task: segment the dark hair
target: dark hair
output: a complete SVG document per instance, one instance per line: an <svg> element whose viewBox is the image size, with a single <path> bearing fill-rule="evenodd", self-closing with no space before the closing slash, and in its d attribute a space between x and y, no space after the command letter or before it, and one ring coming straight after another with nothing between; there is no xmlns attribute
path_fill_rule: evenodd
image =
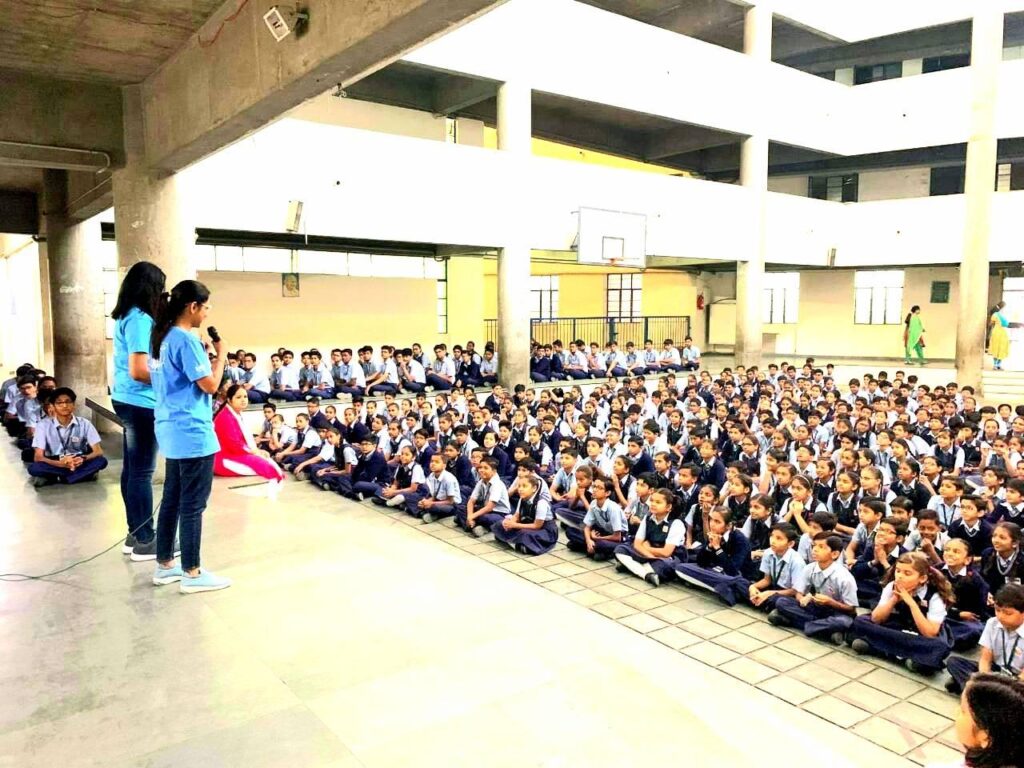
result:
<svg viewBox="0 0 1024 768"><path fill-rule="evenodd" d="M973 720L978 728L988 732L990 741L988 747L967 749L966 764L972 768L1010 768L1024 765L1024 741L1019 737L1024 724L1024 683L1014 677L989 673L980 673L973 676L967 684L964 695Z"/></svg>
<svg viewBox="0 0 1024 768"><path fill-rule="evenodd" d="M111 312L111 318L117 320L127 315L132 308L137 308L155 319L159 310L160 300L166 285L166 275L158 266L146 261L141 261L132 265L121 284L115 306Z"/></svg>
<svg viewBox="0 0 1024 768"><path fill-rule="evenodd" d="M235 395L240 390L244 390L243 385L237 383L232 385L227 389L226 394L226 401L230 401Z"/></svg>
<svg viewBox="0 0 1024 768"><path fill-rule="evenodd" d="M72 403L75 403L77 399L76 393L70 387L58 387L51 394L51 400L55 401L59 396L66 396L70 399Z"/></svg>
<svg viewBox="0 0 1024 768"><path fill-rule="evenodd" d="M787 523L778 523L771 526L770 531L779 531L786 537L789 542L796 542L799 537L797 530L791 525Z"/></svg>
<svg viewBox="0 0 1024 768"><path fill-rule="evenodd" d="M200 282L192 280L185 280L178 283L172 290L170 294L162 294L160 306L155 319L155 324L152 335L152 345L151 354L154 359L159 359L161 345L178 318L191 303L204 303L209 300L210 293L208 288Z"/></svg>
<svg viewBox="0 0 1024 768"><path fill-rule="evenodd" d="M1019 611L1024 612L1024 586L1017 584L1005 584L995 593L994 600L996 607L1009 608Z"/></svg>

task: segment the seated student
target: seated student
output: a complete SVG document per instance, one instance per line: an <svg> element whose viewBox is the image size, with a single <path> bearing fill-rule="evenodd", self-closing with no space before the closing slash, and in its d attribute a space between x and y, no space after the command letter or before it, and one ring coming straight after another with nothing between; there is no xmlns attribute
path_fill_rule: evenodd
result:
<svg viewBox="0 0 1024 768"><path fill-rule="evenodd" d="M234 384L227 391L227 405L215 416L213 425L220 447L214 458L214 474L222 477L259 476L271 481L276 490L284 478L284 473L274 462L269 453L258 448L254 437L245 426L241 416L248 404L248 393L241 384ZM275 417L271 411L271 421ZM265 408L263 412L267 413L269 409Z"/></svg>
<svg viewBox="0 0 1024 768"><path fill-rule="evenodd" d="M961 497L964 491L963 481L955 477L944 476L939 484L939 495L932 496L928 502L927 508L937 512L939 524L943 530L947 530L951 523L960 516ZM916 512L923 507L915 507Z"/></svg>
<svg viewBox="0 0 1024 768"><path fill-rule="evenodd" d="M801 535L797 550L805 562L810 562L812 558L813 537L821 532L834 533L836 529L836 516L830 512L824 512L820 511L811 516L808 522L808 530Z"/></svg>
<svg viewBox="0 0 1024 768"><path fill-rule="evenodd" d="M643 450L644 440L640 437L633 436L627 439L627 456L633 463L631 473L634 477L638 477L646 473L654 473L654 465L652 457Z"/></svg>
<svg viewBox="0 0 1024 768"><path fill-rule="evenodd" d="M256 368L257 357L252 353L245 353L242 365L243 376L240 382L247 392L250 403L265 403L270 395L271 391L271 385L268 376L262 371Z"/></svg>
<svg viewBox="0 0 1024 768"><path fill-rule="evenodd" d="M569 549L578 552L583 552L596 561L606 560L612 557L618 545L625 541L628 527L622 507L610 496L614 480L598 477L591 485L593 499L582 520L582 529L574 526L567 526L565 530Z"/></svg>
<svg viewBox="0 0 1024 768"><path fill-rule="evenodd" d="M293 465L313 456L318 452L322 442L317 433L309 424L309 417L303 413L297 413L295 419L295 429L296 435L294 443L286 447L274 455L275 461L287 471L291 471Z"/></svg>
<svg viewBox="0 0 1024 768"><path fill-rule="evenodd" d="M543 383L551 380L551 359L546 355L543 347L538 345L530 359L529 368L530 380L536 383Z"/></svg>
<svg viewBox="0 0 1024 768"><path fill-rule="evenodd" d="M534 475L527 474L517 478L518 500L514 512L490 526L496 540L506 544L522 554L531 555L542 555L553 549L558 539L558 531L551 509L550 502L543 496L541 479Z"/></svg>
<svg viewBox="0 0 1024 768"><path fill-rule="evenodd" d="M677 372L683 370L679 351L674 346L674 341L670 338L666 338L663 343L663 349L659 356L659 371L668 371Z"/></svg>
<svg viewBox="0 0 1024 768"><path fill-rule="evenodd" d="M971 556L979 559L984 552L991 547L993 524L983 517L985 506L985 502L978 497L972 495L960 497L960 518L955 520L949 525L948 534L950 539L962 539L968 547Z"/></svg>
<svg viewBox="0 0 1024 768"><path fill-rule="evenodd" d="M568 497L575 481L575 471L579 467L578 454L575 448L568 448L558 456L559 468L551 477L549 489L554 505L568 504L570 500ZM520 444L521 450L527 451Z"/></svg>
<svg viewBox="0 0 1024 768"><path fill-rule="evenodd" d="M332 427L332 428L318 430L322 442L316 454L293 465L291 471L296 480L302 481L310 479L321 469L328 469L332 467L335 457L336 448L341 442L340 431Z"/></svg>
<svg viewBox="0 0 1024 768"><path fill-rule="evenodd" d="M396 352L396 357L400 386L403 391L417 393L426 391L426 374L423 367L413 356L411 348L406 348Z"/></svg>
<svg viewBox="0 0 1024 768"><path fill-rule="evenodd" d="M436 520L454 515L457 507L462 503L461 491L454 475L447 471L444 456L439 452L430 457L430 473L415 494L404 494L406 498L406 511L411 515L419 518L425 523L431 523Z"/></svg>
<svg viewBox="0 0 1024 768"><path fill-rule="evenodd" d="M407 499L420 498L420 489L424 486L426 479L421 466L415 460L415 454L413 449L410 445L406 444L399 449L398 458L399 462L393 479L390 485L379 490L372 500L376 504L381 506L396 507L405 506Z"/></svg>
<svg viewBox="0 0 1024 768"><path fill-rule="evenodd" d="M272 458L276 460L275 455L294 445L297 439L297 434L296 430L286 424L282 414L275 414L271 419L272 428L269 442L268 443L268 452Z"/></svg>
<svg viewBox="0 0 1024 768"><path fill-rule="evenodd" d="M954 650L971 650L977 643L983 629L983 618L988 612L987 599L989 594L987 584L972 566L969 547L966 542L960 539L951 539L943 552L944 564L940 570L952 585L954 596L954 603L950 608L946 623L951 633Z"/></svg>
<svg viewBox="0 0 1024 768"><path fill-rule="evenodd" d="M884 579L904 552L902 546L906 533L906 524L897 518L891 516L883 519L878 526L871 546L866 546L861 549L857 560L850 570L857 583L860 606L867 608L872 607L881 595Z"/></svg>
<svg viewBox="0 0 1024 768"><path fill-rule="evenodd" d="M366 436L359 445L360 451L356 464L349 475L339 475L335 481L336 490L340 495L360 501L375 496L377 492L389 482L389 471L383 455L378 451L375 439L371 436Z"/></svg>
<svg viewBox="0 0 1024 768"><path fill-rule="evenodd" d="M382 361L379 371L371 377L367 375L367 394L374 395L396 395L400 390L400 384L397 367L395 361L392 357L392 350L390 346L384 345L379 349Z"/></svg>
<svg viewBox="0 0 1024 768"><path fill-rule="evenodd" d="M988 516L988 521L993 524L1003 520L1021 525L1024 521L1024 478L1015 478L1007 481L1004 491L1006 498L993 505L992 511Z"/></svg>
<svg viewBox="0 0 1024 768"><path fill-rule="evenodd" d="M925 554L918 552L909 552L901 555L886 577L886 583L878 602L870 613L857 617L850 628L851 646L857 654L873 653L905 663L909 671L930 674L941 669L952 648L952 636L945 624L947 608L953 601L952 587L943 575L933 567Z"/></svg>
<svg viewBox="0 0 1024 768"><path fill-rule="evenodd" d="M35 452L32 446L35 430L44 415L38 395L38 389L36 377L30 374L19 379L18 384L19 394L14 404L16 423L12 436L16 438L16 446L22 453L21 457L23 462L29 463L34 461Z"/></svg>
<svg viewBox="0 0 1024 768"><path fill-rule="evenodd" d="M43 419L36 425L32 439L33 461L27 468L33 485L39 487L54 483L73 484L87 480L95 480L99 472L108 465L100 444L100 436L89 420L73 415L77 397L74 391L66 387L60 387L53 392L50 401L53 405L54 415Z"/></svg>
<svg viewBox="0 0 1024 768"><path fill-rule="evenodd" d="M585 517L593 501L592 486L594 479L593 470L587 466L579 466L574 474L574 483L561 502L555 505L557 519L564 527L581 528Z"/></svg>
<svg viewBox="0 0 1024 768"><path fill-rule="evenodd" d="M772 529L778 523L771 499L766 496L758 496L750 500L750 514L742 524L741 531L747 539L751 549L751 556L744 568L744 576L748 579L758 579L761 572L761 560L769 549ZM797 540L801 534L797 530Z"/></svg>
<svg viewBox="0 0 1024 768"><path fill-rule="evenodd" d="M495 385L498 381L498 365L493 347L485 347L483 356L479 363L480 377L482 385ZM550 351L550 345L546 348Z"/></svg>
<svg viewBox="0 0 1024 768"><path fill-rule="evenodd" d="M634 487L635 493L623 511L625 516L628 528L625 538L632 539L644 518L649 514L649 506L648 501L651 493L659 487L657 477L650 473L646 473L642 476L635 479ZM682 519L685 514L673 498L673 510L669 513L673 519L677 518Z"/></svg>
<svg viewBox="0 0 1024 768"><path fill-rule="evenodd" d="M716 591L728 605L735 605L737 601L747 601L752 605L766 611L772 611L779 597L796 595L794 584L796 578L802 571L806 564L794 548L799 534L790 524L780 523L771 526L769 544L759 562L758 574L760 578L753 582L743 576L735 578L728 586Z"/></svg>
<svg viewBox="0 0 1024 768"><path fill-rule="evenodd" d="M507 488L497 476L497 461L491 456L481 458L478 470L480 478L467 500L465 507L460 506L456 510L455 518L458 526L478 538L487 534L496 523L500 523L511 511Z"/></svg>
<svg viewBox="0 0 1024 768"><path fill-rule="evenodd" d="M702 443L699 449L701 461L699 468L698 484L703 485L712 485L719 489L725 484L725 467L721 460L716 457L715 445L709 440Z"/></svg>
<svg viewBox="0 0 1024 768"><path fill-rule="evenodd" d="M553 461L553 453L549 445L542 440L542 436L540 430L535 426L530 426L527 432L526 449L531 459L537 463L541 476L547 476L550 474Z"/></svg>
<svg viewBox="0 0 1024 768"><path fill-rule="evenodd" d="M1020 554L1020 548L1022 535L1020 527L1014 523L1000 522L994 527L992 535L992 546L982 557L979 573L986 582L992 596L1006 583L1020 583L1024 576L1024 561Z"/></svg>
<svg viewBox="0 0 1024 768"><path fill-rule="evenodd" d="M472 353L468 350L462 350L461 360L456 362L455 387L478 387L481 383L479 365L474 361Z"/></svg>
<svg viewBox="0 0 1024 768"><path fill-rule="evenodd" d="M685 526L681 519L670 519L674 495L666 489L656 489L648 497L649 514L640 522L634 541L617 545L614 555L618 562L616 569L621 572L630 572L656 587L675 578L675 566L678 562L677 557L686 555L681 549L685 533Z"/></svg>
<svg viewBox="0 0 1024 768"><path fill-rule="evenodd" d="M335 394L348 394L354 397L361 397L365 394L366 384L365 374L361 366L352 360L353 354L350 348L332 350L332 359L337 356L337 361L332 365L331 374L335 384Z"/></svg>
<svg viewBox="0 0 1024 768"><path fill-rule="evenodd" d="M330 466L313 469L310 473L310 481L322 490L338 492L338 483L342 477L350 478L352 472L358 463L358 451L356 446L345 442L339 433L338 443L334 448L334 457ZM327 439L331 439L330 433Z"/></svg>
<svg viewBox="0 0 1024 768"><path fill-rule="evenodd" d="M704 485L698 493L697 502L693 504L683 520L686 528L684 551L689 559L695 558L700 549L705 546L710 525L710 517L718 500L718 489L712 485Z"/></svg>
<svg viewBox="0 0 1024 768"><path fill-rule="evenodd" d="M436 390L449 391L454 387L456 372L455 362L447 354L447 347L443 344L438 344L434 346L435 359L430 364L429 370L425 371L427 384Z"/></svg>
<svg viewBox="0 0 1024 768"><path fill-rule="evenodd" d="M455 477L460 487L462 498L465 499L472 490L476 482L473 478L472 468L468 459L462 454L458 445L453 441L446 444L440 452L445 460L447 471Z"/></svg>
<svg viewBox="0 0 1024 768"><path fill-rule="evenodd" d="M940 529L939 518L939 512L933 509L923 509L917 512L916 520L908 521L908 526L912 522L917 524L907 535L903 545L905 551L919 551L925 554L933 567L940 567L943 561L942 556L945 547L949 540L949 536ZM897 509L894 505L893 510L895 517Z"/></svg>
<svg viewBox="0 0 1024 768"><path fill-rule="evenodd" d="M981 653L977 662L958 656L951 656L946 661L946 668L952 678L946 684L946 689L954 693L960 692L974 673L997 673L1008 677L1024 679L1024 586L1017 584L1006 584L994 596L995 616L987 621L980 639Z"/></svg>
<svg viewBox="0 0 1024 768"><path fill-rule="evenodd" d="M857 609L857 585L852 575L839 563L843 546L841 537L823 532L815 535L812 548L812 559L792 585L797 593L795 597L779 597L774 608L768 615L769 622L776 626L794 626L810 637L828 636L837 646L845 641L845 633L852 623Z"/></svg>
<svg viewBox="0 0 1024 768"><path fill-rule="evenodd" d="M269 402L264 404L263 411L264 419L262 427L259 434L254 436L256 447L262 450L266 450L269 446L274 429L273 419L277 412L277 409L275 404Z"/></svg>
<svg viewBox="0 0 1024 768"><path fill-rule="evenodd" d="M887 505L879 500L872 498L863 498L858 506L858 516L860 521L846 547L845 554L846 566L851 567L857 562L859 553L867 548L873 551L874 539L879 523L886 513Z"/></svg>
<svg viewBox="0 0 1024 768"><path fill-rule="evenodd" d="M298 369L292 365L292 358L291 353L286 351L283 356L277 354L271 355L271 364L272 370L269 378L271 387L270 398L282 400L291 402L301 400L303 397L298 376Z"/></svg>
<svg viewBox="0 0 1024 768"><path fill-rule="evenodd" d="M696 557L690 557L684 562L677 562L675 569L677 576L684 582L719 594L727 602L733 599L731 585L736 578L742 577L743 570L750 558L750 546L746 538L739 530L735 529L731 510L724 506L715 506L709 517L704 546L696 552Z"/></svg>
<svg viewBox="0 0 1024 768"><path fill-rule="evenodd" d="M241 366L241 362L236 353L228 353L225 366L223 373L223 382L232 385L244 382L245 375Z"/></svg>

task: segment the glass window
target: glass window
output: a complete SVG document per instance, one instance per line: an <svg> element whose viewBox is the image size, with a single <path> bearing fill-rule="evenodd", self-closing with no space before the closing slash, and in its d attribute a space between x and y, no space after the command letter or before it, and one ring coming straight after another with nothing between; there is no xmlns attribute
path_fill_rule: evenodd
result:
<svg viewBox="0 0 1024 768"><path fill-rule="evenodd" d="M924 58L922 68L923 73L931 73L950 69L966 67L970 65L970 53L960 53Z"/></svg>
<svg viewBox="0 0 1024 768"><path fill-rule="evenodd" d="M558 317L559 291L559 276L555 275L547 276L531 276L530 281L531 305L530 303L531 319L551 320Z"/></svg>
<svg viewBox="0 0 1024 768"><path fill-rule="evenodd" d="M767 324L792 324L798 322L799 298L799 282L800 276L798 272L776 272L765 273L762 292L762 321Z"/></svg>
<svg viewBox="0 0 1024 768"><path fill-rule="evenodd" d="M636 273L612 273L607 276L607 317L620 320L633 320L642 318L642 274Z"/></svg>
<svg viewBox="0 0 1024 768"><path fill-rule="evenodd" d="M896 325L902 323L902 313L904 282L905 274L903 270L855 271L854 298L855 324Z"/></svg>
<svg viewBox="0 0 1024 768"><path fill-rule="evenodd" d="M965 166L946 166L932 168L930 172L930 196L936 196L954 194L960 194L964 193L965 171Z"/></svg>
<svg viewBox="0 0 1024 768"><path fill-rule="evenodd" d="M858 173L832 176L811 176L808 180L808 196L812 198L841 202L856 202L858 198L858 190L859 178Z"/></svg>
<svg viewBox="0 0 1024 768"><path fill-rule="evenodd" d="M859 66L854 68L854 85L857 85L902 77L902 62L892 62L883 64Z"/></svg>

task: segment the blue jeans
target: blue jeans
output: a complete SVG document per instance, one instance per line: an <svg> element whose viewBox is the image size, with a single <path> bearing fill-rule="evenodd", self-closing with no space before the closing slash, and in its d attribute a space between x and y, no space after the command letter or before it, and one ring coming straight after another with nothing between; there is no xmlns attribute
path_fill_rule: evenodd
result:
<svg viewBox="0 0 1024 768"><path fill-rule="evenodd" d="M125 506L128 531L141 543L149 543L154 537L152 478L156 465L157 445L154 429L154 410L113 400L113 407L123 424L123 465L120 482L122 499Z"/></svg>
<svg viewBox="0 0 1024 768"><path fill-rule="evenodd" d="M199 567L202 526L202 515L211 493L214 463L214 454L202 457L166 460L166 474L157 527L157 560L162 563L172 561L175 533L180 527L181 566L186 572Z"/></svg>

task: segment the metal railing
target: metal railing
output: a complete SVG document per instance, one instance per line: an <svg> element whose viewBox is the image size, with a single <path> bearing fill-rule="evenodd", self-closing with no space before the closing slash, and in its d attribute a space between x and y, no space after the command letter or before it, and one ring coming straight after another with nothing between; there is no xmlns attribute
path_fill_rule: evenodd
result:
<svg viewBox="0 0 1024 768"><path fill-rule="evenodd" d="M576 317L545 319L530 319L530 338L541 344L548 344L559 338L565 344L572 340L581 339L588 343L595 341L602 345L609 341L615 341L621 346L630 341L642 348L645 339L651 338L659 349L664 339L671 338L679 345L690 332L690 316L651 316L634 319L623 319L604 317ZM484 340L497 343L498 323L497 319L484 319Z"/></svg>

